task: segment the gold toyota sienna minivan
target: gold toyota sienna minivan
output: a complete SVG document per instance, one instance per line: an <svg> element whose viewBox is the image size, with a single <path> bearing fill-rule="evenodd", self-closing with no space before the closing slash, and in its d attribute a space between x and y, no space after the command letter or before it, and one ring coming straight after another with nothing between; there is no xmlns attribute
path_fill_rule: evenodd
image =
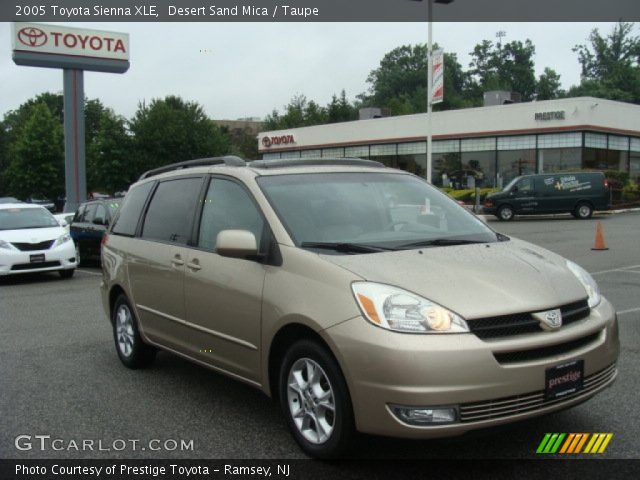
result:
<svg viewBox="0 0 640 480"><path fill-rule="evenodd" d="M250 384L278 400L295 439L311 456L328 457L344 454L355 431L396 437L428 438L458 435L473 430L534 417L579 404L613 384L619 347L616 312L588 273L578 265L540 247L501 234L417 176L362 159L245 161L234 156L183 162L147 172L132 186L102 243L102 299L113 328L116 351L123 364L133 369L149 365L159 348Z"/></svg>

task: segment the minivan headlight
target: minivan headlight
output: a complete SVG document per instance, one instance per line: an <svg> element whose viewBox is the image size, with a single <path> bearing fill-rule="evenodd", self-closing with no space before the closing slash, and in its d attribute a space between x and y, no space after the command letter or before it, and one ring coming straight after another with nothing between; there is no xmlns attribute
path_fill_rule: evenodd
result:
<svg viewBox="0 0 640 480"><path fill-rule="evenodd" d="M58 246L63 244L71 240L71 238L69 234L63 234L56 240L55 245Z"/></svg>
<svg viewBox="0 0 640 480"><path fill-rule="evenodd" d="M2 240L0 240L0 248L10 250L15 250L15 248L9 242Z"/></svg>
<svg viewBox="0 0 640 480"><path fill-rule="evenodd" d="M408 333L468 333L469 329L465 320L455 313L429 300L397 287L370 282L353 282L352 289L356 300L366 319L375 325L390 330Z"/></svg>
<svg viewBox="0 0 640 480"><path fill-rule="evenodd" d="M591 309L595 307L601 302L601 295L597 284L590 274L584 269L572 261L567 260L566 263L567 266L585 288L588 295L588 304Z"/></svg>

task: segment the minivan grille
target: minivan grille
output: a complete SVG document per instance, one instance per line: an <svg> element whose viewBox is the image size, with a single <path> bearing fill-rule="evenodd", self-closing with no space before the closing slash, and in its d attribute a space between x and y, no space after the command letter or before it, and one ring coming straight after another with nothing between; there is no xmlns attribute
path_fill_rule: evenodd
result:
<svg viewBox="0 0 640 480"><path fill-rule="evenodd" d="M532 349L520 350L508 352L494 352L494 356L500 364L504 364L522 362L542 359L558 355L563 355L584 347L596 341L600 337L600 332L566 342Z"/></svg>
<svg viewBox="0 0 640 480"><path fill-rule="evenodd" d="M55 240L47 240L42 242L36 243L32 243L12 242L13 246L22 251L31 251L46 250L50 249L54 241Z"/></svg>
<svg viewBox="0 0 640 480"><path fill-rule="evenodd" d="M543 331L538 322L530 313L519 313L509 315L469 320L468 323L471 332L482 339L517 335L530 333L534 333ZM564 305L560 307L562 315L563 326L582 319L588 316L590 312L587 299Z"/></svg>
<svg viewBox="0 0 640 480"><path fill-rule="evenodd" d="M60 261L48 261L46 262L30 263L20 264L16 264L12 266L11 271L19 271L35 269L50 268L60 266Z"/></svg>
<svg viewBox="0 0 640 480"><path fill-rule="evenodd" d="M608 383L616 374L616 366L613 364L600 371L585 377L582 389L572 394L556 399L545 399L544 390L509 397L464 404L460 405L460 419L462 423L509 417L518 414L535 411L545 407L561 403L576 397L593 391Z"/></svg>

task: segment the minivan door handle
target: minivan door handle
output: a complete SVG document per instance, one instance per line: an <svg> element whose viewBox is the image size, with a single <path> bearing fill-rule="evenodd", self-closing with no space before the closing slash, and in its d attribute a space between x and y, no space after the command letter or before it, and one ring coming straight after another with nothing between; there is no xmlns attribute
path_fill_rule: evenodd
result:
<svg viewBox="0 0 640 480"><path fill-rule="evenodd" d="M196 259L189 263L187 263L187 267L192 270L195 271L197 271L201 270L202 267L200 265L198 260Z"/></svg>
<svg viewBox="0 0 640 480"><path fill-rule="evenodd" d="M184 264L184 262L181 257L180 254L176 254L171 261L172 265L176 267L183 266Z"/></svg>

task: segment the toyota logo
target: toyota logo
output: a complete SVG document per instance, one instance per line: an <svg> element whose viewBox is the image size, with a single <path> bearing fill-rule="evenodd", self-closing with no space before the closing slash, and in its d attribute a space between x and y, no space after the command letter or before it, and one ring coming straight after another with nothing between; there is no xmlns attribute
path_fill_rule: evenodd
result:
<svg viewBox="0 0 640 480"><path fill-rule="evenodd" d="M17 35L20 42L25 45L29 47L39 47L45 44L48 40L47 36L45 32L37 28L31 27L26 27L19 30L18 35Z"/></svg>
<svg viewBox="0 0 640 480"><path fill-rule="evenodd" d="M560 309L548 310L550 311L538 312L531 315L540 322L538 323L542 329L547 331L559 329L562 325L562 314Z"/></svg>
<svg viewBox="0 0 640 480"><path fill-rule="evenodd" d="M267 148L271 146L272 144L272 142L270 138L265 136L265 137L262 138L262 145Z"/></svg>

